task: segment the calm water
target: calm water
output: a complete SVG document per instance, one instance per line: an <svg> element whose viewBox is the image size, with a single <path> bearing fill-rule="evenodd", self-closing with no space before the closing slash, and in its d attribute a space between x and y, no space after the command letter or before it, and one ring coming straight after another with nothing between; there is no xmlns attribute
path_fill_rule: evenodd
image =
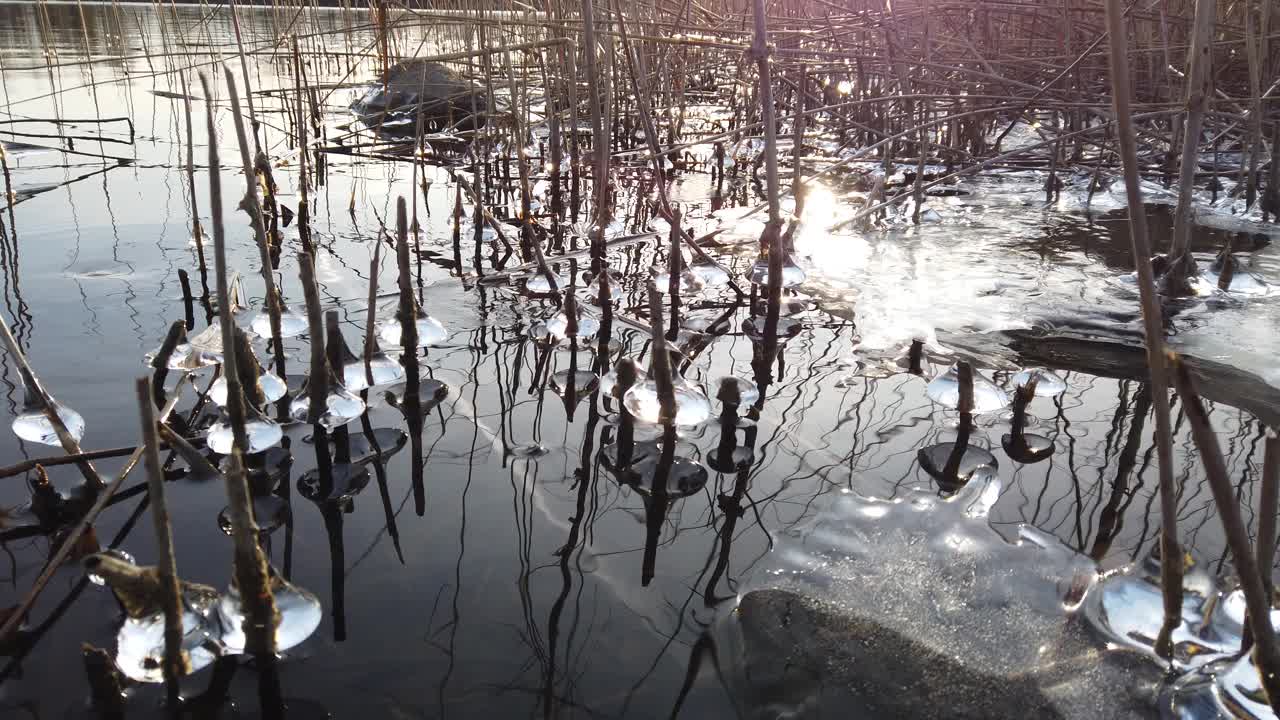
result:
<svg viewBox="0 0 1280 720"><path fill-rule="evenodd" d="M316 465L308 426L286 429L294 466L278 492L292 498L292 521L269 536L270 559L285 575L322 598L324 624L282 664L284 692L315 717L667 716L674 704L696 639L770 549L771 538L809 519L844 488L880 498L935 486L917 463L917 450L955 435L949 416L927 398L924 387L958 349L1001 385L1025 362L1062 361L1067 392L1032 404L1036 433L1052 438L1056 452L1043 463L1020 466L999 449L1008 425L998 412L981 420L976 442L996 454L1005 490L991 514L998 531L1028 522L1111 566L1145 553L1159 529L1149 400L1133 352L1137 328L1124 215L1084 213L1063 200L1046 208L1036 178L1012 175L968 182L965 195L930 200L940 222L833 235L820 227L848 210L848 188L837 185L816 195L796 249L810 280L788 294L800 332L785 345L755 429L753 462L742 474L712 473L705 488L664 508L615 480L599 455L615 438L614 404L588 396L569 413L547 379L570 365L570 352L535 342L531 329L555 309L510 287L476 283L504 260L500 245L451 242L454 182L443 168L424 166L425 188L414 186L411 164L331 153L312 205L318 276L325 308L338 309L353 347L363 331L372 251L401 194L417 204L420 297L451 334L423 362L450 393L425 425L425 502L415 503L406 448L344 513L324 515L296 493L297 477ZM186 317L177 271L186 269L201 294L183 167L185 129L175 67L187 60L211 70L210 53L235 56L229 18L185 6L164 17L149 7L0 4L3 99L10 118L130 118L125 122L65 125L75 141L5 134L16 203L4 219L3 285L6 317L51 393L86 417L85 449L133 445L138 433L132 383L171 322ZM1205 360L1249 373L1226 389L1205 387L1229 464L1249 521L1262 461L1263 417L1273 419L1275 311L1265 284L1280 279L1280 267L1262 229L1221 219L1198 236L1205 253L1226 240L1250 256L1261 289L1194 301L1177 314L1175 345ZM30 616L35 646L3 661L0 716L40 718L75 716L88 696L77 650L83 640L110 648L118 616L113 598L69 566L57 574ZM256 91L292 86L286 42L273 52L274 30L290 25L303 34L351 27L351 32L303 42L310 83L349 83L373 77L371 62L347 62L373 39L362 13L245 10L243 18ZM177 479L169 494L181 575L219 588L229 581L231 545L216 523L225 498L220 484ZM747 182L717 192L703 170L678 175L672 192L696 229L726 228L714 252L741 277L751 266L759 216L742 217L760 198ZM685 299L690 317L723 321L684 367L686 378L708 384L721 375L753 376L750 304L727 290ZM1212 562L1221 560L1223 542L1192 442L1179 418L1175 452L1181 537ZM103 513L96 538L153 563L154 541L139 493ZM18 603L50 554L50 538L9 538L0 571L0 608ZM279 95L256 95L283 203L297 204L297 171ZM610 263L626 275L621 313L641 320L642 282L656 250L643 241L614 251ZM262 294L257 252L242 212L227 215L231 259L256 307ZM405 52L451 51L475 42L462 25L418 24L396 36ZM703 667L684 706L686 717L730 717L733 709L713 670ZM229 110L216 97L224 188L242 188ZM296 226L288 227L278 275L288 302L300 305ZM634 230L642 193L636 169L621 166L617 214ZM715 423L685 432L679 453L701 462L721 438ZM1040 336L1106 341L1120 359L1110 363L1097 349L1052 355ZM352 88L324 94L328 138L343 136ZM891 363L913 337L928 337L932 352L921 377ZM0 464L58 454L2 435ZM625 354L648 358L646 333L623 323L613 331ZM28 497L21 476L0 481L0 507L20 506ZM403 419L374 393L370 427L403 427ZM4 394L11 413L21 408L22 390L6 356ZM251 673L241 672L233 692L249 717L255 708ZM205 164L204 102L195 102L197 166ZM197 212L208 226L207 168L197 168ZM291 372L303 372L307 343L287 341ZM385 246L378 285L394 290L395 267ZM49 473L61 488L77 482L75 468L60 465ZM12 126L34 134L56 134L48 122ZM210 320L198 298L192 310L196 331ZM648 537L654 577L642 583ZM193 690L208 683L208 670L187 680ZM590 367L591 355L579 350L576 367Z"/></svg>

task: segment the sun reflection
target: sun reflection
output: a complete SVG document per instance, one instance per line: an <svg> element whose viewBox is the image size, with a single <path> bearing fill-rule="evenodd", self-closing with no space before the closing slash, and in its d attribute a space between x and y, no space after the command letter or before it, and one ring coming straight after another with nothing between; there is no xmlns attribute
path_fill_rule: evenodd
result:
<svg viewBox="0 0 1280 720"><path fill-rule="evenodd" d="M868 259L869 247L866 238L859 234L845 234L833 235L827 228L835 221L853 211L849 204L841 200L826 185L811 183L805 186L804 210L801 216L801 223L796 235L796 247L802 254L810 256L814 262L836 262L842 267L864 267Z"/></svg>

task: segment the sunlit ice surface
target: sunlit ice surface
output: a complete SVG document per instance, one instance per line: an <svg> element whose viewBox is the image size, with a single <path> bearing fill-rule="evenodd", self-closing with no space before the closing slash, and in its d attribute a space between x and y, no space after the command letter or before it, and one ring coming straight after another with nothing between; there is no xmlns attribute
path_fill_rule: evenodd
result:
<svg viewBox="0 0 1280 720"><path fill-rule="evenodd" d="M1060 213L1034 207L1033 173L974 179L961 183L962 196L926 197L925 205L939 212L942 222L913 225L888 207L891 221L865 230L830 228L862 207L862 193L842 191L818 184L808 184L803 222L796 236L796 256L810 276L804 290L856 311L863 348L870 350L894 350L916 338L935 345L939 331L957 334L1020 330L1138 345L1141 328L1124 212L1109 208L1103 196L1090 213ZM1240 272L1244 279L1225 292L1210 286L1206 296L1181 301L1168 312L1172 329L1167 341L1174 349L1250 372L1273 384L1280 384L1280 372L1272 360L1280 350L1280 337L1265 330L1280 320L1280 307L1258 283L1280 275L1280 251L1272 244L1252 252ZM1243 228L1200 227L1193 249L1210 248L1225 241L1258 244L1280 236L1280 231L1255 223ZM1150 223L1156 248L1170 228L1167 210L1156 209ZM1196 252L1202 270L1208 271L1213 255L1207 250ZM1069 187L1064 194L1083 194L1081 188Z"/></svg>

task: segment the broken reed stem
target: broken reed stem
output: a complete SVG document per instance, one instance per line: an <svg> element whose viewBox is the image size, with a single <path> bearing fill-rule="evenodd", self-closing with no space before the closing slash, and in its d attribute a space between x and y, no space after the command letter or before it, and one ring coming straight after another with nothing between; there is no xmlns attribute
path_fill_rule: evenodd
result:
<svg viewBox="0 0 1280 720"><path fill-rule="evenodd" d="M187 463L192 474L198 476L202 475L211 479L219 479L222 475L221 471L211 463L205 455L188 441L162 421L159 425L159 432L162 439L168 444L168 448L178 455L183 461Z"/></svg>
<svg viewBox="0 0 1280 720"><path fill-rule="evenodd" d="M1280 224L1280 158L1280 118L1272 122L1272 155L1270 165L1271 169L1267 192L1263 200L1264 217L1269 210L1273 222Z"/></svg>
<svg viewBox="0 0 1280 720"><path fill-rule="evenodd" d="M1121 0L1106 0L1107 29L1110 35L1109 53L1114 111L1117 124L1117 144L1122 160L1131 227L1132 254L1137 271L1144 328L1144 334L1155 412L1161 518L1160 548L1164 619L1155 647L1157 654L1166 660L1172 657L1172 632L1181 622L1183 560L1177 537L1176 489L1172 471L1172 432L1169 414L1169 400L1163 344L1163 319L1154 279L1145 213L1140 188L1139 168L1131 107L1130 74Z"/></svg>
<svg viewBox="0 0 1280 720"><path fill-rule="evenodd" d="M1186 111L1179 177L1179 194L1174 216L1174 229L1169 255L1174 262L1189 251L1192 220L1194 178L1198 165L1198 149L1203 122L1212 92L1213 79L1210 70L1212 36L1217 0L1196 0L1191 49L1189 53L1185 95Z"/></svg>
<svg viewBox="0 0 1280 720"><path fill-rule="evenodd" d="M406 357L412 355L416 359L418 336L416 323L417 315L417 307L413 292L409 255L406 203L403 197L397 197L397 232L396 241L399 299L398 318L402 324L402 344Z"/></svg>
<svg viewBox="0 0 1280 720"><path fill-rule="evenodd" d="M683 271L683 259L679 240L681 216L678 208L672 207L671 211L668 253L668 280L667 295L670 301L670 321L668 331L670 341L675 341L679 333L681 299L680 294L680 287Z"/></svg>
<svg viewBox="0 0 1280 720"><path fill-rule="evenodd" d="M971 414L974 408L974 376L972 366L967 361L958 361L957 366L958 387L959 397L957 409L963 416Z"/></svg>
<svg viewBox="0 0 1280 720"><path fill-rule="evenodd" d="M153 369L167 369L169 361L175 349L185 339L187 327L185 321L179 320L172 323L160 348L150 364Z"/></svg>
<svg viewBox="0 0 1280 720"><path fill-rule="evenodd" d="M781 225L780 193L777 152L776 121L771 79L770 58L765 0L753 0L754 38L750 53L757 64L759 87L758 92L764 128L764 148L766 175L766 193L769 206L769 223L773 225Z"/></svg>
<svg viewBox="0 0 1280 720"><path fill-rule="evenodd" d="M655 383L660 405L659 421L663 423L673 423L677 413L674 391L673 378L664 330L663 311L661 295L654 281L650 280L648 284L648 294L650 318L651 344L651 375Z"/></svg>
<svg viewBox="0 0 1280 720"><path fill-rule="evenodd" d="M342 336L339 321L339 315L337 310L329 310L324 313L325 331L326 342L324 347L327 361L330 368L332 368L338 382L342 382L343 378L341 373L345 363L343 352L345 342Z"/></svg>
<svg viewBox="0 0 1280 720"><path fill-rule="evenodd" d="M194 176L195 166L194 136L191 103L186 75L186 69L178 69L178 74L182 88L187 150L186 157L186 165L189 197L192 211L192 232L196 245L199 267L203 275L207 270Z"/></svg>
<svg viewBox="0 0 1280 720"><path fill-rule="evenodd" d="M1259 34L1265 35L1266 28L1260 33L1252 2L1244 2L1245 24L1245 42L1248 70L1251 105L1249 112L1249 133L1245 156L1247 158L1245 207L1246 211L1251 210L1257 198L1258 166L1262 149L1262 122L1263 112L1261 78L1263 60L1259 54L1260 50ZM1273 0L1262 0L1263 5L1269 4Z"/></svg>
<svg viewBox="0 0 1280 720"><path fill-rule="evenodd" d="M378 279L381 242L380 237L374 242L374 254L370 264L368 303L366 315L366 325L362 357L365 365L366 381L371 388L374 384L371 362L376 346L376 319ZM460 190L458 203L460 203Z"/></svg>
<svg viewBox="0 0 1280 720"><path fill-rule="evenodd" d="M292 46L295 74L296 106L296 118L299 165L299 196L298 215L300 236L303 232L303 223L309 216L309 200L308 196L309 180L309 174L307 158L308 142L306 131L306 115L304 108L303 96L305 92L305 82L301 56L298 43L298 39L295 34L292 38Z"/></svg>
<svg viewBox="0 0 1280 720"><path fill-rule="evenodd" d="M310 344L310 368L307 380L308 411L307 422L317 423L325 412L328 393L328 375L327 360L324 345L323 317L314 267L314 257L308 252L299 252L298 257L300 278L304 294Z"/></svg>
<svg viewBox="0 0 1280 720"><path fill-rule="evenodd" d="M796 96L797 109L794 116L792 193L794 200L794 214L796 218L803 217L805 199L802 168L803 149L806 120L805 110L807 97L805 90L807 83L807 67L802 64L798 72L798 82Z"/></svg>
<svg viewBox="0 0 1280 720"><path fill-rule="evenodd" d="M259 250L259 256L266 295L265 302L270 322L277 375L284 379L285 371L281 324L282 299L274 280L270 250L254 166L253 157L250 152L243 118L241 114L238 93L234 77L230 69L224 66L224 74L227 85L246 186L246 192L239 206L249 215Z"/></svg>
<svg viewBox="0 0 1280 720"><path fill-rule="evenodd" d="M1257 560L1262 579L1267 592L1267 597L1271 597L1273 590L1272 571L1277 541L1277 514L1280 510L1280 449L1280 436L1268 428L1265 442L1264 459L1259 500L1259 520L1257 542Z"/></svg>
<svg viewBox="0 0 1280 720"><path fill-rule="evenodd" d="M243 400L247 408L262 411L265 401L259 382L262 370L253 351L248 335L245 331L238 327L234 331L237 360L237 370L240 376L240 386Z"/></svg>
<svg viewBox="0 0 1280 720"><path fill-rule="evenodd" d="M165 495L164 476L159 449L159 440L151 395L150 378L142 377L135 382L139 407L144 454L144 465L147 472L148 496L151 507L157 540L158 570L161 599L164 616L164 651L161 669L165 683L167 703L171 711L177 711L180 700L179 680L189 670L182 651L183 625L182 597L178 579L175 553L168 510Z"/></svg>
<svg viewBox="0 0 1280 720"><path fill-rule="evenodd" d="M591 235L592 259L592 273L598 275L605 273L605 231L610 219L608 176L609 151L611 130L604 121L605 99L601 93L598 63L598 43L595 36L595 16L593 0L581 0L581 10L583 26L583 49L586 66L595 166L594 170L595 192L594 224ZM573 130L577 138L577 128Z"/></svg>
<svg viewBox="0 0 1280 720"><path fill-rule="evenodd" d="M566 334L571 340L574 351L570 356L576 358L577 339L579 330L579 310L576 297L578 268L576 259L570 259L570 274L568 286L564 298L562 310L566 318ZM573 369L570 373L570 379L573 380Z"/></svg>
<svg viewBox="0 0 1280 720"><path fill-rule="evenodd" d="M648 74L640 51L633 52L625 21L620 19L618 26L635 97L635 105L649 151L649 161L652 165L658 199L658 213L670 225L672 237L690 248L691 252L702 261L712 265L731 276L727 268L708 255L684 229L681 224L679 211L668 198L664 155L659 146L648 89L641 84L639 78ZM730 279L730 285L737 288Z"/></svg>
<svg viewBox="0 0 1280 720"><path fill-rule="evenodd" d="M506 51L503 56L506 72L508 76L510 94L513 105L509 111L514 128L514 141L520 190L520 216L522 245L535 245L537 241L533 234L533 224L530 216L531 200L531 187L529 175L528 160L525 148L528 133L521 118L520 107L524 104L519 101L523 98L518 91L517 82L511 64L510 52Z"/></svg>
<svg viewBox="0 0 1280 720"><path fill-rule="evenodd" d="M17 343L6 321L0 315L0 338L18 369L23 381L27 394L39 402L45 415L55 432L64 451L69 455L79 456L84 454L76 438L72 437L56 410L53 400L44 389ZM93 466L88 460L83 459L75 462L90 489L100 491L104 486L104 482Z"/></svg>
<svg viewBox="0 0 1280 720"><path fill-rule="evenodd" d="M82 660L90 689L91 704L98 717L104 720L122 720L126 717L125 708L124 678L116 666L111 654L105 650L83 642L81 648Z"/></svg>
<svg viewBox="0 0 1280 720"><path fill-rule="evenodd" d="M206 103L208 158L210 205L215 247L215 274L223 359L222 368L227 389L227 401L225 406L232 430L234 446L244 451L248 448L245 426L245 414L237 363L233 321L228 301L229 291L221 190L221 172L213 104ZM200 78L205 98L212 97L208 76L201 72Z"/></svg>
<svg viewBox="0 0 1280 720"><path fill-rule="evenodd" d="M1254 646L1253 655L1264 691L1274 711L1280 713L1280 657L1277 653L1276 639L1271 620L1272 603L1249 540L1232 484L1217 438L1187 367L1176 354L1169 352L1168 358L1188 423L1205 467L1206 480L1210 486L1246 602L1248 623L1252 631ZM1162 558L1162 566L1168 562L1168 558Z"/></svg>
<svg viewBox="0 0 1280 720"><path fill-rule="evenodd" d="M247 106L254 139L254 157L261 152L261 141L258 122L253 102L251 86L249 80L248 63L244 48L241 30L238 20L237 0L230 0L230 13L237 46L237 50L241 65L242 80L245 89ZM238 109L233 99L233 110L239 115ZM230 80L230 73L228 69L228 80ZM253 176L246 175L247 180Z"/></svg>
<svg viewBox="0 0 1280 720"><path fill-rule="evenodd" d="M262 662L273 661L275 650L275 631L279 621L279 617L271 587L266 559L258 543L259 529L253 516L252 504L242 452L234 446L224 476L228 492L228 506L234 544L234 580L245 611L242 626L246 639L246 651Z"/></svg>
<svg viewBox="0 0 1280 720"><path fill-rule="evenodd" d="M411 487L414 497L415 511L418 516L425 516L425 494L422 439L423 418L421 404L421 381L418 357L417 305L415 300L410 267L406 201L401 195L397 198L396 241L399 299L398 318L401 325L402 364L406 374L403 408L409 427L411 456Z"/></svg>
<svg viewBox="0 0 1280 720"><path fill-rule="evenodd" d="M556 293L561 290L560 283L550 266L541 247L540 243L532 242L530 246L534 256L534 262L538 273L544 277L547 281L551 292Z"/></svg>
<svg viewBox="0 0 1280 720"><path fill-rule="evenodd" d="M28 459L10 466L0 467L0 478L10 477L31 471L37 466L47 467L70 464L83 460L90 460L119 457L128 455L136 450L136 446L130 446L82 452L78 455L66 455Z"/></svg>
<svg viewBox="0 0 1280 720"><path fill-rule="evenodd" d="M261 659L269 658L274 654L277 613L270 587L266 562L258 543L258 528L254 519L243 459L248 447L245 425L244 403L236 363L236 350L232 320L227 301L226 245L221 192L221 171L212 103L206 103L209 156L210 205L215 249L215 268L223 349L223 372L227 387L227 409L233 433L233 445L225 478L234 547L234 577L245 609L243 628L246 638L246 650ZM211 97L209 77L201 72L200 77L205 97Z"/></svg>

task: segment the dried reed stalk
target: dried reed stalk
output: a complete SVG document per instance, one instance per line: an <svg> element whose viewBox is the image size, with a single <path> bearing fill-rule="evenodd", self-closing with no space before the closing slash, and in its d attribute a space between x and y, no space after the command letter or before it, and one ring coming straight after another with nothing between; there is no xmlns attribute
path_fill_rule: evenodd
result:
<svg viewBox="0 0 1280 720"><path fill-rule="evenodd" d="M234 579L246 612L243 624L247 651L261 658L273 658L275 647L275 629L278 622L278 614L270 587L266 561L258 542L258 528L254 520L243 455L249 448L245 425L245 410L237 364L234 330L228 301L226 244L221 189L221 171L213 107L210 102L206 107L209 159L210 206L215 248L215 264L223 353L223 371L227 387L227 410L233 434L233 443L229 471L224 474L228 499L234 549ZM212 97L209 77L202 72L200 78L205 96Z"/></svg>
<svg viewBox="0 0 1280 720"><path fill-rule="evenodd" d="M1110 35L1109 54L1114 111L1117 124L1117 141L1123 165L1131 228L1132 254L1137 271L1144 328L1144 335L1155 410L1161 522L1160 548L1161 554L1161 582L1164 605L1164 621L1155 645L1156 653L1167 660L1172 657L1172 631L1181 624L1183 556L1177 540L1177 516L1176 493L1172 470L1172 431L1170 422L1168 387L1163 349L1163 320L1152 267L1145 212L1140 187L1139 171L1131 108L1130 72L1127 51L1127 43L1120 0L1106 0L1107 29Z"/></svg>
<svg viewBox="0 0 1280 720"><path fill-rule="evenodd" d="M99 514L109 505L112 498L141 459L145 448L139 445L128 458L111 483L104 489L78 523L62 540L61 544L23 599L0 627L0 641L9 636L22 622L48 583L76 549L80 540L96 520ZM185 386L185 381L179 385L159 414L158 421L163 423L182 398L182 390ZM7 332L7 326L0 317L0 326Z"/></svg>
<svg viewBox="0 0 1280 720"><path fill-rule="evenodd" d="M307 383L308 410L307 422L314 423L318 422L326 410L329 391L329 369L324 344L324 334L323 315L314 268L314 256L307 252L299 252L298 257L300 279L304 294L310 344L310 362Z"/></svg>
<svg viewBox="0 0 1280 720"><path fill-rule="evenodd" d="M651 351L651 375L655 383L660 406L659 422L673 424L677 413L672 372L668 348L664 330L664 316L661 295L655 283L651 279L647 287L650 327Z"/></svg>
<svg viewBox="0 0 1280 720"><path fill-rule="evenodd" d="M136 389L139 406L144 452L144 463L147 473L148 494L157 538L158 571L164 620L164 649L161 667L165 685L167 703L171 712L176 712L180 702L179 680L189 669L182 650L183 628L183 606L164 485L164 476L159 449L160 444L152 400L152 392L149 378L143 377L136 380Z"/></svg>
<svg viewBox="0 0 1280 720"><path fill-rule="evenodd" d="M254 166L254 160L250 153L247 136L234 77L230 69L223 67L240 154L242 170L245 176L246 192L239 205L249 215L259 252L259 257L266 296L265 303L269 318L276 372L281 378L285 378L285 362L281 326L282 298L276 285L272 268L271 253Z"/></svg>
<svg viewBox="0 0 1280 720"><path fill-rule="evenodd" d="M1174 291L1180 293L1188 278L1196 274L1194 260L1189 256L1194 183L1202 125L1212 93L1211 44L1217 0L1196 0L1195 18L1192 31L1192 45L1188 60L1186 95L1186 112L1179 178L1179 194L1174 219L1174 228L1170 251L1169 275L1164 285L1167 292ZM1113 43L1119 41L1113 37Z"/></svg>
<svg viewBox="0 0 1280 720"><path fill-rule="evenodd" d="M1262 571L1253 552L1232 483L1216 435L1187 368L1173 352L1168 357L1191 431L1205 467L1206 480L1210 486L1246 602L1248 621L1254 644L1253 655L1260 677L1262 687L1273 710L1280 716L1280 657L1271 620L1272 603ZM1162 566L1168 564L1168 558L1162 558Z"/></svg>
<svg viewBox="0 0 1280 720"><path fill-rule="evenodd" d="M1272 429L1268 429L1265 444L1264 459L1259 500L1259 516L1258 533L1256 542L1258 567L1269 598L1274 592L1272 574L1277 541L1277 515L1280 511L1280 436Z"/></svg>

